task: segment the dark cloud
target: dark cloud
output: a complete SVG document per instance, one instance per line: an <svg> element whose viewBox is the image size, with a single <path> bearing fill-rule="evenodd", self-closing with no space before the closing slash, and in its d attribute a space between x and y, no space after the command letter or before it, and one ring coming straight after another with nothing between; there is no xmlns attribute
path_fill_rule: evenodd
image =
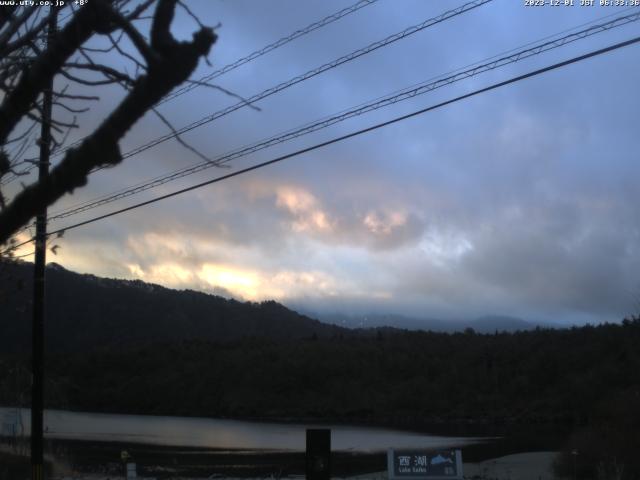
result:
<svg viewBox="0 0 640 480"><path fill-rule="evenodd" d="M62 262L75 269L114 276L135 277L206 290L228 287L228 293L253 298L273 296L318 310L375 311L448 318L500 313L563 321L615 320L630 312L640 287L640 217L636 207L638 195L637 121L639 72L634 63L637 47L630 48L498 90L238 178L71 232L64 238ZM601 8L527 9L519 2L497 1L260 102L261 113L246 108L184 136L212 158L246 144L537 39L615 11ZM395 2L380 2L218 79L221 85L243 95L250 95L461 3L405 0L401 9ZM192 5L206 23L224 25L211 58L216 68L344 6L346 2L202 2ZM488 84L619 40L629 34L633 25L434 92L234 162L236 168L261 161L406 113ZM94 177L89 186L61 202L61 208L200 161L175 143L166 143ZM211 89L198 89L160 108L179 127L236 101ZM84 218L229 172L211 169L117 204L88 212ZM150 115L124 140L124 152L167 130ZM86 122L92 125L117 94L105 91L104 102ZM190 20L181 14L175 31L182 36L194 29Z"/></svg>

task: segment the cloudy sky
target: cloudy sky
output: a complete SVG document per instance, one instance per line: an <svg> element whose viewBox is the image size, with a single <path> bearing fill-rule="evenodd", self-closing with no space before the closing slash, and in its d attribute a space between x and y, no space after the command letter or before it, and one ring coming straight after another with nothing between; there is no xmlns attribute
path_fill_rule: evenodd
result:
<svg viewBox="0 0 640 480"><path fill-rule="evenodd" d="M280 163L66 233L57 256L48 258L73 270L120 278L137 278L171 287L218 292L253 301L273 298L291 306L319 312L395 313L417 317L466 318L490 314L514 315L531 320L581 323L618 320L640 309L639 121L640 93L640 46L635 45L508 86ZM630 13L619 7L561 7L527 7L522 0L496 0L296 85L255 104L260 110L244 108L186 134L183 138L211 158L504 52L607 16L607 20ZM460 1L381 0L214 80L219 86L247 97L464 3ZM59 228L381 122L496 82L639 35L640 22L636 22L437 90L233 161L230 169L212 168L118 202L52 223L50 228ZM195 79L356 2L347 0L318 1L280 0L188 0L188 4L206 25L221 24L209 65L201 64ZM51 213L202 161L173 141L128 158L123 166L96 174L87 187L60 201ZM238 100L211 88L199 88L159 107L177 128L233 104ZM121 148L126 152L166 132L166 128L150 114L127 136ZM104 90L101 102L81 121L85 135L120 95L116 90ZM182 12L175 21L175 34L186 39L198 26Z"/></svg>

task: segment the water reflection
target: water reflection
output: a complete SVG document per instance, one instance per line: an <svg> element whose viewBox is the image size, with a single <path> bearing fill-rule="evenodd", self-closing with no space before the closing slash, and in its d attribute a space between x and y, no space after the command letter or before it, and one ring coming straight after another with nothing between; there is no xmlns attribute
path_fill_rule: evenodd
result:
<svg viewBox="0 0 640 480"><path fill-rule="evenodd" d="M300 451L305 449L305 429L314 425L268 423L202 418L105 414L48 410L45 413L45 437L50 438L105 441L118 441L177 446L251 450L255 449L280 451L285 450ZM481 438L435 436L387 429L333 425L323 425L332 429L332 449L340 451L381 451L391 448L438 448L467 445L482 440ZM30 411L22 408L21 413L25 434L28 435L30 427ZM0 408L0 419L12 409Z"/></svg>

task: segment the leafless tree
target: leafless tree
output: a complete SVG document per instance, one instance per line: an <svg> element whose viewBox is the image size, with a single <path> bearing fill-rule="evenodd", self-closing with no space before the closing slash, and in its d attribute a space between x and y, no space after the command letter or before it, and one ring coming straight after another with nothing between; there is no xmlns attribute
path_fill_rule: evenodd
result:
<svg viewBox="0 0 640 480"><path fill-rule="evenodd" d="M66 112L65 119L55 115L50 124L53 134L50 149L61 153L47 178L27 185L8 202L0 191L0 245L4 244L45 206L51 205L64 195L86 184L90 173L97 168L115 166L122 161L119 142L130 128L149 111L154 111L155 104L177 86L188 80L202 58L206 58L216 39L213 29L206 27L178 0L90 0L77 7L69 0L64 7L51 10L36 6L0 6L0 180L19 177L25 170L24 152L35 143L43 117L42 94L54 78L53 101L59 112ZM91 133L69 148L60 150L70 130L77 127L77 117L87 110L86 103L99 100L99 89L111 84L122 86L126 90L123 98ZM190 41L177 41L170 31L177 8L183 8L199 25ZM60 27L46 39L50 15L60 15Z"/></svg>

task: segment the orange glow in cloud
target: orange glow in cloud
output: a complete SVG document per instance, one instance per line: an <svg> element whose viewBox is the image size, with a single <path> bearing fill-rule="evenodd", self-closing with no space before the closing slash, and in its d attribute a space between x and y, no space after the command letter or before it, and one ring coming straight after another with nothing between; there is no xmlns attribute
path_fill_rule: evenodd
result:
<svg viewBox="0 0 640 480"><path fill-rule="evenodd" d="M369 212L363 220L364 224L371 233L378 235L390 235L394 229L405 225L407 221L407 215L403 212L390 212L384 215L374 212Z"/></svg>
<svg viewBox="0 0 640 480"><path fill-rule="evenodd" d="M16 248L13 252L14 256L17 257L25 256L23 260L29 261L33 261L33 255L28 255L34 252L35 248L35 242L31 242ZM15 236L16 243L21 243L29 240L32 236L27 231L23 231Z"/></svg>
<svg viewBox="0 0 640 480"><path fill-rule="evenodd" d="M159 284L175 288L184 286L193 282L195 276L187 269L176 263L153 264L145 270L137 264L128 264L127 266L133 276L147 282Z"/></svg>
<svg viewBox="0 0 640 480"><path fill-rule="evenodd" d="M199 278L213 287L222 287L234 294L249 299L254 300L261 296L261 284L260 277L258 273L227 266L208 264L204 264L198 274Z"/></svg>
<svg viewBox="0 0 640 480"><path fill-rule="evenodd" d="M340 290L335 280L330 276L322 272L312 271L294 271L286 270L273 273L244 269L226 265L204 264L198 275L201 279L212 287L221 287L242 298L254 301L271 299L282 300L308 294L310 291L327 296L334 296Z"/></svg>
<svg viewBox="0 0 640 480"><path fill-rule="evenodd" d="M292 225L292 229L297 232L312 231L331 231L333 228L328 216L322 209L317 199L310 193L302 188L294 187L278 187L277 192L276 206L287 210L296 218Z"/></svg>

